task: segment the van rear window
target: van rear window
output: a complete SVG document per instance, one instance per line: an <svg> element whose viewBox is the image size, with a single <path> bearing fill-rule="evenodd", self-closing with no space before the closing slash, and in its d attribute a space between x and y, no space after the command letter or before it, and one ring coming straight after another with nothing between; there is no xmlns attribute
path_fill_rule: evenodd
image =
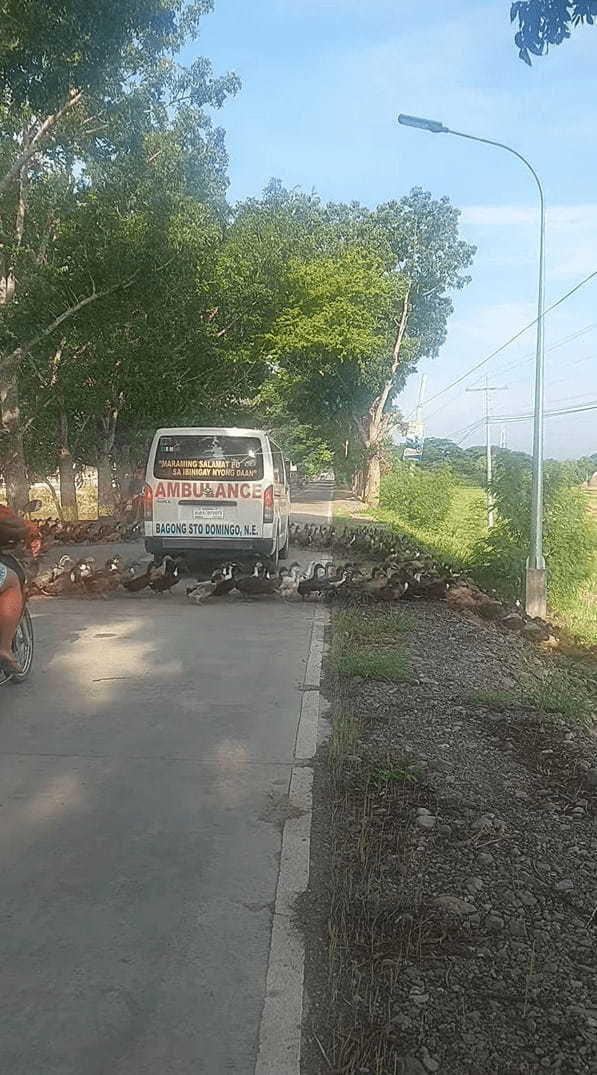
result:
<svg viewBox="0 0 597 1075"><path fill-rule="evenodd" d="M154 463L154 477L162 479L167 478L259 481L263 478L263 458L260 438L246 437L233 437L215 434L211 435L201 435L161 436L158 443Z"/></svg>

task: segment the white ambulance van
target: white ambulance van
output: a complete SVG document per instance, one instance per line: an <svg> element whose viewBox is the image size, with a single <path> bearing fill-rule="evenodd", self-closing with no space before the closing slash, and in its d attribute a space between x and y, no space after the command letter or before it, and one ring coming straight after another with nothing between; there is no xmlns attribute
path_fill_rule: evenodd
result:
<svg viewBox="0 0 597 1075"><path fill-rule="evenodd" d="M281 451L264 431L255 429L209 427L159 428L154 436L148 460L144 493L146 550L160 560L165 554L184 555L188 562L207 560L231 561L268 559L273 565L288 555L290 507L289 475Z"/></svg>

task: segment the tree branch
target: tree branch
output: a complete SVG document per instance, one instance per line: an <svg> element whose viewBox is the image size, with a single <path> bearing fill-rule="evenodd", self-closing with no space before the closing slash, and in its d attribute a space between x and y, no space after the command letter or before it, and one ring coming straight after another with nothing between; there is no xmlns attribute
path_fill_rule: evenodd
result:
<svg viewBox="0 0 597 1075"><path fill-rule="evenodd" d="M58 327L88 305L120 289L124 289L130 286L143 270L139 269L126 281L117 283L108 288L98 292L94 290L90 295L72 305L64 311L39 333L24 344L18 347L0 362L0 372L16 365L39 343L54 332Z"/></svg>
<svg viewBox="0 0 597 1075"><path fill-rule="evenodd" d="M406 329L409 311L409 299L411 289L409 285L404 297L402 311L396 334L393 350L391 370L382 392L373 403L370 412L373 426L379 425L384 412L384 409L393 386L394 380L401 359L401 347Z"/></svg>
<svg viewBox="0 0 597 1075"><path fill-rule="evenodd" d="M60 121L65 114L82 99L82 91L72 90L66 102L54 113L48 116L40 125L35 134L8 171L0 181L0 195L4 194L20 173L22 168L34 155L41 140L45 138Z"/></svg>

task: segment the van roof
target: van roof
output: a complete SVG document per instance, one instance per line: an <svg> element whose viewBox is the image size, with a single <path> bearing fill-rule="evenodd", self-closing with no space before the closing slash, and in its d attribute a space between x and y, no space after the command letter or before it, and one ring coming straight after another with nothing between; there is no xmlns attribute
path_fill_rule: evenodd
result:
<svg viewBox="0 0 597 1075"><path fill-rule="evenodd" d="M237 437L238 436L269 437L265 430L259 429L240 427L219 427L211 426L209 427L168 427L160 428L155 432L154 437L175 435L205 435L218 434Z"/></svg>

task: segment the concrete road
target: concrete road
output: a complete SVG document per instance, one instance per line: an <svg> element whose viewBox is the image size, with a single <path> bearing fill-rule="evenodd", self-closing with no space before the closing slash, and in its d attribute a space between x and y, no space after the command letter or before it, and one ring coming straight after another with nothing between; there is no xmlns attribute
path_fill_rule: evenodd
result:
<svg viewBox="0 0 597 1075"><path fill-rule="evenodd" d="M0 1070L8 1075L252 1075L264 988L285 803L313 617L313 606L263 599L247 602L230 597L206 607L189 606L181 594L170 597L121 595L105 601L33 601L37 648L34 671L29 682L0 692L0 812L2 952L0 963ZM295 508L307 517L327 514L329 490L313 488Z"/></svg>

